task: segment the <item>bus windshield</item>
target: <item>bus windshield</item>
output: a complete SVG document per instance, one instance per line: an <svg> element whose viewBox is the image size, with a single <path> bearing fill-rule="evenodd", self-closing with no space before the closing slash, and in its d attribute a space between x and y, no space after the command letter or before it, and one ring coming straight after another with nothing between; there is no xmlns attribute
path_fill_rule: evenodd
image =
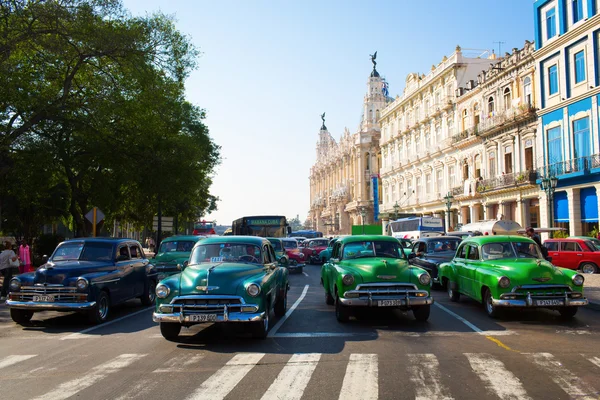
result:
<svg viewBox="0 0 600 400"><path fill-rule="evenodd" d="M251 217L242 217L232 222L232 235L245 235L265 237L271 237L282 238L287 237L289 227L285 216L255 216Z"/></svg>

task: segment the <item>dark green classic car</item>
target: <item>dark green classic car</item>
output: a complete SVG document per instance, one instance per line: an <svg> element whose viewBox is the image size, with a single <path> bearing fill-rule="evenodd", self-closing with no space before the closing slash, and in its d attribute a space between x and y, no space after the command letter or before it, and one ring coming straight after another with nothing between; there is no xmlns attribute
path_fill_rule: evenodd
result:
<svg viewBox="0 0 600 400"><path fill-rule="evenodd" d="M388 236L374 235L357 235L340 239L334 244L330 260L322 267L321 282L324 286L326 303L330 305L335 304L336 318L341 322L347 322L354 307L387 307L413 311L415 318L420 321L428 320L433 299L430 295L431 276L424 269L409 265L405 254L397 239Z"/></svg>
<svg viewBox="0 0 600 400"><path fill-rule="evenodd" d="M174 235L161 241L158 251L155 256L151 261L158 273L158 279L161 280L169 276L179 272L181 267L186 263L187 263L193 246L199 241L205 238L205 236L191 235Z"/></svg>
<svg viewBox="0 0 600 400"><path fill-rule="evenodd" d="M442 264L439 268L439 279L446 288L451 301L458 301L461 293L484 304L487 314L491 317L497 317L501 308L508 307L535 308L547 308L558 310L563 317L572 318L580 307L589 303L583 295L584 277L575 271L556 267L543 258L540 248L533 240L519 236L479 236L463 239L452 261Z"/></svg>
<svg viewBox="0 0 600 400"><path fill-rule="evenodd" d="M253 336L263 338L267 336L271 311L277 316L283 316L287 311L288 271L279 265L273 247L267 239L251 236L207 237L195 245L190 256L189 263L181 273L173 275L161 281L156 288L156 307L153 317L154 322L159 322L162 335L169 340L177 339L182 326L189 326L201 323L224 322L244 322L248 324Z"/></svg>

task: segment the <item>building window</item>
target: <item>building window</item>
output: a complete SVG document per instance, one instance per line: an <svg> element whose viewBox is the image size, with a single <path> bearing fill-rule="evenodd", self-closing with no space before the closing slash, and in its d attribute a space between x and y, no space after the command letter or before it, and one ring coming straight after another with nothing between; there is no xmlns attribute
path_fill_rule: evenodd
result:
<svg viewBox="0 0 600 400"><path fill-rule="evenodd" d="M447 120L448 132L448 137L452 137L454 134L454 127L453 120L454 119L450 118Z"/></svg>
<svg viewBox="0 0 600 400"><path fill-rule="evenodd" d="M549 39L553 38L556 34L556 21L555 8L552 8L546 12L546 33L547 39Z"/></svg>
<svg viewBox="0 0 600 400"><path fill-rule="evenodd" d="M425 116L428 116L430 110L428 109L430 108L429 105L429 100L426 100L424 104L425 114Z"/></svg>
<svg viewBox="0 0 600 400"><path fill-rule="evenodd" d="M411 178L407 180L407 196L409 197L411 196L413 192L412 187L412 178Z"/></svg>
<svg viewBox="0 0 600 400"><path fill-rule="evenodd" d="M557 127L547 130L548 152L548 164L552 164L562 162L562 141L561 128Z"/></svg>
<svg viewBox="0 0 600 400"><path fill-rule="evenodd" d="M586 117L573 121L573 128L574 150L574 158L586 157L591 155L591 145L589 125L589 117Z"/></svg>
<svg viewBox="0 0 600 400"><path fill-rule="evenodd" d="M532 94L531 81L530 77L526 77L524 81L524 95L526 104L530 105L531 107L532 103Z"/></svg>
<svg viewBox="0 0 600 400"><path fill-rule="evenodd" d="M488 114L489 116L493 116L494 114L494 99L493 97L489 97L488 102Z"/></svg>
<svg viewBox="0 0 600 400"><path fill-rule="evenodd" d="M496 161L495 152L491 151L493 152L490 152L488 157L489 171L489 177L492 178L495 176L496 176Z"/></svg>
<svg viewBox="0 0 600 400"><path fill-rule="evenodd" d="M513 165L512 150L512 146L506 146L504 149L504 156L505 172L510 175L513 171Z"/></svg>
<svg viewBox="0 0 600 400"><path fill-rule="evenodd" d="M475 103L474 107L473 108L473 117L474 121L473 124L476 128L479 125L480 121L480 110L479 103Z"/></svg>
<svg viewBox="0 0 600 400"><path fill-rule="evenodd" d="M575 83L579 83L584 81L586 76L585 61L585 57L584 50L581 50L574 55L575 82Z"/></svg>
<svg viewBox="0 0 600 400"><path fill-rule="evenodd" d="M391 187L391 201L395 201L396 199L396 188L394 184L392 184Z"/></svg>
<svg viewBox="0 0 600 400"><path fill-rule="evenodd" d="M425 151L427 152L431 151L431 137L429 132L428 131L425 135L425 147L426 145Z"/></svg>
<svg viewBox="0 0 600 400"><path fill-rule="evenodd" d="M505 110L508 110L510 108L512 99L511 92L510 88L506 87L508 88L505 88L503 94L504 106Z"/></svg>
<svg viewBox="0 0 600 400"><path fill-rule="evenodd" d="M583 18L583 0L572 0L572 8L573 24L577 23L579 21Z"/></svg>
<svg viewBox="0 0 600 400"><path fill-rule="evenodd" d="M431 174L427 174L426 177L426 192L427 194L431 193L432 184L431 179Z"/></svg>
<svg viewBox="0 0 600 400"><path fill-rule="evenodd" d="M441 185L443 180L443 176L442 171L440 168L436 173L437 175L436 182L437 188L441 190Z"/></svg>
<svg viewBox="0 0 600 400"><path fill-rule="evenodd" d="M525 168L528 172L529 171L533 170L533 140L529 139L525 141L525 149L524 153L525 157Z"/></svg>
<svg viewBox="0 0 600 400"><path fill-rule="evenodd" d="M417 177L416 180L416 194L417 198L422 193L422 189L421 186L422 182L421 177Z"/></svg>
<svg viewBox="0 0 600 400"><path fill-rule="evenodd" d="M436 141L439 143L442 141L441 130L441 129L440 125L436 125L435 128Z"/></svg>
<svg viewBox="0 0 600 400"><path fill-rule="evenodd" d="M464 131L468 129L467 122L468 124L468 113L466 109L462 111L462 130Z"/></svg>
<svg viewBox="0 0 600 400"><path fill-rule="evenodd" d="M450 166L449 169L449 186L448 188L449 190L453 188L455 184L455 170L454 166Z"/></svg>
<svg viewBox="0 0 600 400"><path fill-rule="evenodd" d="M548 80L549 94L552 95L558 93L558 70L557 65L553 65L548 68Z"/></svg>

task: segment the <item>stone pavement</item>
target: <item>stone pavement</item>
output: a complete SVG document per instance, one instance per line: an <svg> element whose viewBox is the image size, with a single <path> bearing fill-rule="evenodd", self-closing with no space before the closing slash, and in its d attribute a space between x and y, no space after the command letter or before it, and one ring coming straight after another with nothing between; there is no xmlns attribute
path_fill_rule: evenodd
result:
<svg viewBox="0 0 600 400"><path fill-rule="evenodd" d="M589 307L600 310L600 274L585 274L584 290L584 294L587 298L589 302Z"/></svg>

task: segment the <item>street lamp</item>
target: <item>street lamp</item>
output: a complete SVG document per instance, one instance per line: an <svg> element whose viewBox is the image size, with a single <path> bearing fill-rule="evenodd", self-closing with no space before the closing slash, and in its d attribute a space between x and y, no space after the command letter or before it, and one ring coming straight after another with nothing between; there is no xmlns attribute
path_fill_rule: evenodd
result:
<svg viewBox="0 0 600 400"><path fill-rule="evenodd" d="M450 228L450 212L452 204L454 198L451 193L452 192L448 192L446 196L444 197L447 210L446 216L447 221L446 230L448 232Z"/></svg>
<svg viewBox="0 0 600 400"><path fill-rule="evenodd" d="M398 211L400 207L398 204L397 200L394 206L393 206L395 219L399 218L397 217L398 215Z"/></svg>
<svg viewBox="0 0 600 400"><path fill-rule="evenodd" d="M541 189L545 192L548 199L548 208L549 222L548 227L552 229L553 221L553 196L557 186L558 182L558 178L552 174L550 177L542 178L540 184ZM550 236L553 237L552 232L550 232Z"/></svg>
<svg viewBox="0 0 600 400"><path fill-rule="evenodd" d="M363 206L362 205L359 209L360 215L361 215L362 231L363 236L364 234L364 220L366 216L366 208Z"/></svg>

